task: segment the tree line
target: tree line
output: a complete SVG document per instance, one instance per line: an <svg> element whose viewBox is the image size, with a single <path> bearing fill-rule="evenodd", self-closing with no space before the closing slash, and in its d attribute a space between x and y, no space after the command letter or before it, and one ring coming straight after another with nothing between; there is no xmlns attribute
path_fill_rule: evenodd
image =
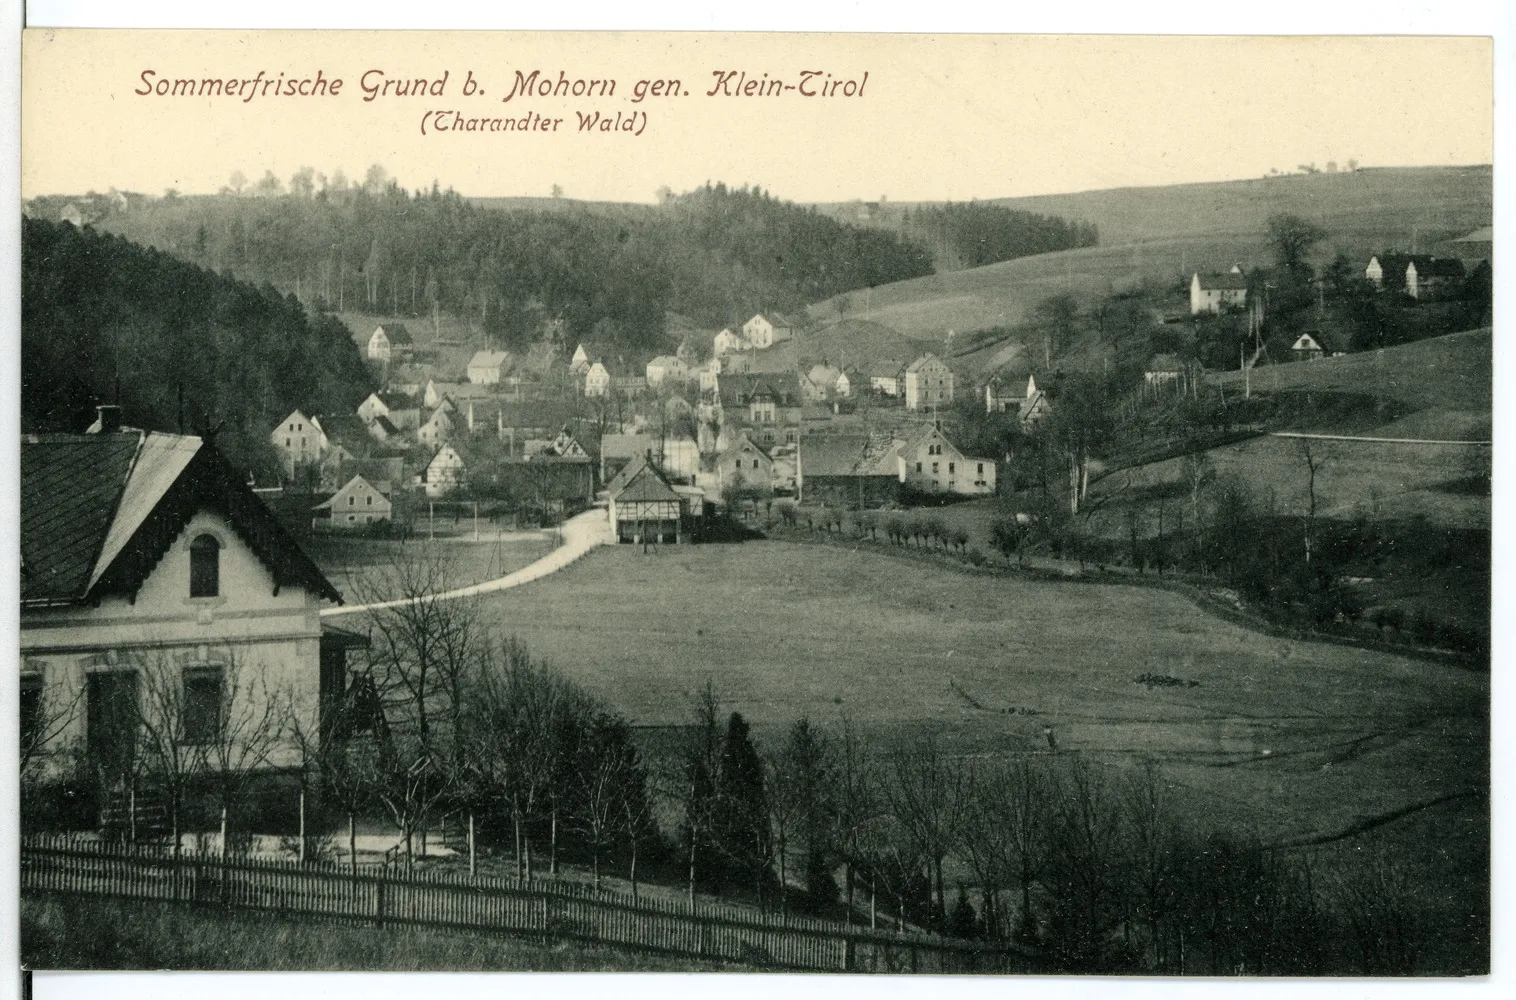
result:
<svg viewBox="0 0 1516 1000"><path fill-rule="evenodd" d="M940 270L966 269L1032 255L1099 245L1098 228L1093 224L1013 209L995 203L975 202L925 205L905 209L900 218L899 229L902 235L930 248Z"/></svg>
<svg viewBox="0 0 1516 1000"><path fill-rule="evenodd" d="M419 317L455 314L501 343L519 345L537 338L548 323L562 319L568 334L636 350L663 346L667 312L677 312L709 327L739 322L758 310L790 310L843 291L931 273L930 255L918 245L893 233L849 226L761 191L715 184L665 199L661 206L567 206L546 210L479 206L450 189L406 191L375 167L361 186L299 174L286 190L270 175L256 187L261 197L212 196L161 198L105 219L107 227L201 265L276 285L324 308Z"/></svg>
<svg viewBox="0 0 1516 1000"><path fill-rule="evenodd" d="M89 424L99 403L120 403L129 424L155 430L216 434L218 448L238 466L277 475L278 464L267 439L270 428L297 406L309 412L351 412L372 388L372 380L345 325L327 314L311 313L294 297L225 276L112 234L27 217L22 222L21 414L25 431L79 431Z"/></svg>

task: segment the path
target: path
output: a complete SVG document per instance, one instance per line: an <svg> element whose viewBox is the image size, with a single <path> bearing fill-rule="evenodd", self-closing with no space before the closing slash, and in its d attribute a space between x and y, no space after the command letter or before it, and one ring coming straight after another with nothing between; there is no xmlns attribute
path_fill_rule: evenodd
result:
<svg viewBox="0 0 1516 1000"><path fill-rule="evenodd" d="M1421 439L1339 435L1296 432L1270 432L1270 436L1283 438L1370 443L1406 444L1419 445L1446 445L1492 447L1492 441L1479 440Z"/></svg>
<svg viewBox="0 0 1516 1000"><path fill-rule="evenodd" d="M593 508L567 520L562 526L563 544L537 561L499 578L434 595L434 600L451 600L509 589L541 578L567 566L598 546L613 541L605 509ZM342 616L405 605L410 599L403 599L359 605L346 605L322 609L322 618Z"/></svg>

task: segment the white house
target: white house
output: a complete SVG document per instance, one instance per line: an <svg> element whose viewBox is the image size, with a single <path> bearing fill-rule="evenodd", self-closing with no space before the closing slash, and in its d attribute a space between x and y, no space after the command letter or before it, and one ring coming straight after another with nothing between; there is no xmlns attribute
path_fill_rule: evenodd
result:
<svg viewBox="0 0 1516 1000"><path fill-rule="evenodd" d="M835 395L842 395L838 390L838 380L843 377L841 371L829 365L819 364L811 368L802 382L802 390L807 400L814 401L823 401Z"/></svg>
<svg viewBox="0 0 1516 1000"><path fill-rule="evenodd" d="M715 393L719 391L719 380L723 367L723 363L721 357L714 357L695 369L698 380L699 390L703 393Z"/></svg>
<svg viewBox="0 0 1516 1000"><path fill-rule="evenodd" d="M411 355L415 344L404 324L395 324L382 324L375 328L368 340L366 353L370 360L389 362Z"/></svg>
<svg viewBox="0 0 1516 1000"><path fill-rule="evenodd" d="M934 425L903 442L897 450L900 482L921 493L950 493L964 495L985 495L995 492L996 476L996 462L988 459L966 456L942 434L941 430Z"/></svg>
<svg viewBox="0 0 1516 1000"><path fill-rule="evenodd" d="M318 420L307 416L300 409L296 409L270 433L270 441L280 455L286 476L293 478L297 467L319 464L330 444Z"/></svg>
<svg viewBox="0 0 1516 1000"><path fill-rule="evenodd" d="M420 477L427 497L436 499L445 496L462 486L465 481L465 468L463 460L459 453L450 445L444 445L434 454Z"/></svg>
<svg viewBox="0 0 1516 1000"><path fill-rule="evenodd" d="M741 334L733 332L730 328L722 329L714 338L713 345L713 353L718 358L724 355L739 352L745 349L749 346Z"/></svg>
<svg viewBox="0 0 1516 1000"><path fill-rule="evenodd" d="M751 348L762 350L771 347L775 344L792 338L796 328L790 320L777 313L759 313L750 318L742 327L743 338Z"/></svg>
<svg viewBox="0 0 1516 1000"><path fill-rule="evenodd" d="M1192 316L1204 313L1218 313L1227 308L1243 308L1246 304L1248 282L1239 265L1234 265L1229 272L1217 274L1193 273L1190 288L1190 307Z"/></svg>
<svg viewBox="0 0 1516 1000"><path fill-rule="evenodd" d="M313 508L313 529L336 531L359 530L376 522L387 521L391 518L392 504L389 498L360 475L355 475L332 496Z"/></svg>
<svg viewBox="0 0 1516 1000"><path fill-rule="evenodd" d="M417 430L417 441L430 447L437 447L450 439L456 424L456 408L446 398L443 404L434 409L431 415Z"/></svg>
<svg viewBox="0 0 1516 1000"><path fill-rule="evenodd" d="M20 727L23 741L42 741L30 763L44 773L60 770L82 755L91 781L100 780L101 805L124 804L127 784L142 753L138 735L142 716L173 725L184 742L215 740L228 713L257 712L270 705L289 704L306 731L317 732L322 707L343 694L347 674L340 653L331 661L319 616L322 606L342 597L235 469L201 438L122 427L116 407L102 407L98 433L24 435L20 454ZM285 769L300 760L293 740L278 744L267 765Z"/></svg>
<svg viewBox="0 0 1516 1000"><path fill-rule="evenodd" d="M371 393L359 406L357 410L358 416L367 424L373 423L378 417L385 417L398 429L402 431L416 429L420 423L420 409L417 399L398 393Z"/></svg>
<svg viewBox="0 0 1516 1000"><path fill-rule="evenodd" d="M587 397L603 397L609 394L612 378L610 373L602 362L596 361L589 366L584 375L584 382L583 395Z"/></svg>
<svg viewBox="0 0 1516 1000"><path fill-rule="evenodd" d="M656 389L667 383L688 381L688 369L684 361L673 355L662 355L655 358L646 365L646 376L648 387Z"/></svg>
<svg viewBox="0 0 1516 1000"><path fill-rule="evenodd" d="M951 404L954 396L954 375L951 369L933 354L928 353L912 362L904 371L904 383L905 405L908 410L922 410Z"/></svg>
<svg viewBox="0 0 1516 1000"><path fill-rule="evenodd" d="M1304 331L1291 345L1291 352L1295 358L1303 360L1317 360L1322 358L1339 356L1343 354L1336 338L1320 330Z"/></svg>
<svg viewBox="0 0 1516 1000"><path fill-rule="evenodd" d="M467 378L470 383L478 385L492 385L499 384L504 376L511 369L512 357L509 351L480 350L474 354L467 367Z"/></svg>
<svg viewBox="0 0 1516 1000"><path fill-rule="evenodd" d="M881 360L872 363L869 370L869 382L872 390L882 395L896 397L902 393L904 364L893 360Z"/></svg>

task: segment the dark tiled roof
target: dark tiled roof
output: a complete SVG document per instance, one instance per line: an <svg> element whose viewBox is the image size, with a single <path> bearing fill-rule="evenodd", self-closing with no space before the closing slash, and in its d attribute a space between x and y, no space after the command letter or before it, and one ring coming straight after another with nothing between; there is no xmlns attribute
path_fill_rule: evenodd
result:
<svg viewBox="0 0 1516 1000"><path fill-rule="evenodd" d="M1201 288L1211 290L1246 290L1248 286L1248 280L1246 275L1234 272L1226 272L1222 273L1198 273Z"/></svg>
<svg viewBox="0 0 1516 1000"><path fill-rule="evenodd" d="M635 459L629 465L630 475L618 475L608 489L610 497L618 503L639 502L679 501L680 496L657 469L644 459Z"/></svg>
<svg viewBox="0 0 1516 1000"><path fill-rule="evenodd" d="M21 592L23 602L54 599L71 601L86 591L107 533L112 523L143 435L128 433L94 435L51 435L23 438L21 452L21 553L23 565Z"/></svg>
<svg viewBox="0 0 1516 1000"><path fill-rule="evenodd" d="M325 598L340 602L341 596L294 541L273 514L217 452L197 438L128 429L114 434L29 436L22 440L22 603L81 602L106 593L135 593L195 513L206 508L222 514L280 584L300 585Z"/></svg>
<svg viewBox="0 0 1516 1000"><path fill-rule="evenodd" d="M412 338L404 324L394 324L381 324L378 329L383 331L391 344L413 344Z"/></svg>

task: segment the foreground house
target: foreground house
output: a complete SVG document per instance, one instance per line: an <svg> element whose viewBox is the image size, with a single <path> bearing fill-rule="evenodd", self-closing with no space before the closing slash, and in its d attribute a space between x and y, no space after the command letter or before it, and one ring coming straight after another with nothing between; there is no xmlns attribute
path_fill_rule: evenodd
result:
<svg viewBox="0 0 1516 1000"><path fill-rule="evenodd" d="M227 721L287 700L300 727L316 733L320 708L342 694L346 680L340 635L324 635L317 612L341 596L238 473L203 438L123 428L116 407L102 407L98 433L25 435L21 444L20 598L21 726L23 740L50 736L32 762L42 774L59 775L78 761L102 808L123 798L129 777L140 773L145 752L144 721L181 733L180 745L225 740ZM298 762L296 745L282 740L267 757L267 768L286 768Z"/></svg>
<svg viewBox="0 0 1516 1000"><path fill-rule="evenodd" d="M1246 305L1248 282L1239 265L1235 265L1226 273L1208 273L1194 272L1190 286L1190 314L1218 313L1231 308L1242 308Z"/></svg>

